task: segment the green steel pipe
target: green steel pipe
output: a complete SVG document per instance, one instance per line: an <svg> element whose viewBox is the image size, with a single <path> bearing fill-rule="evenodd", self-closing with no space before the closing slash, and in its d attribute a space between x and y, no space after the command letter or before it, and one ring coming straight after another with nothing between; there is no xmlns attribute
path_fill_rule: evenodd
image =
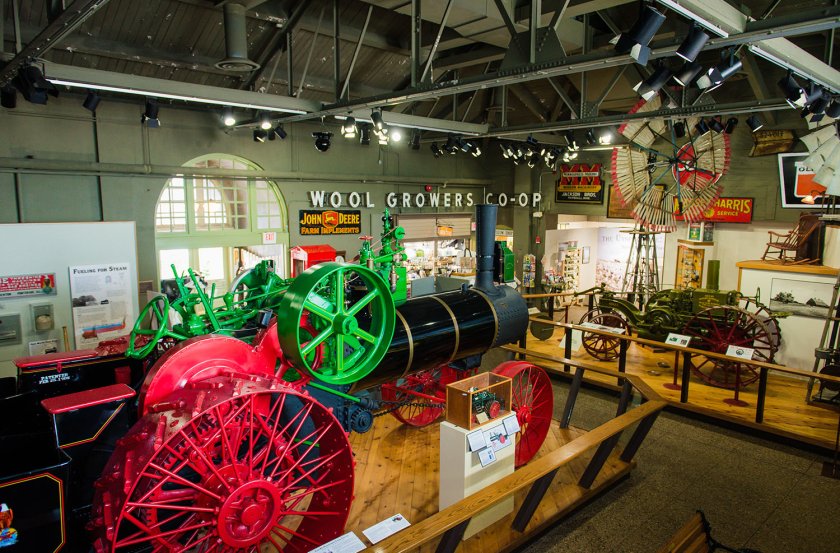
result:
<svg viewBox="0 0 840 553"><path fill-rule="evenodd" d="M348 400L352 401L356 403L361 403L361 399L357 397L347 394L326 386L319 384L313 380L306 385L335 395Z"/></svg>

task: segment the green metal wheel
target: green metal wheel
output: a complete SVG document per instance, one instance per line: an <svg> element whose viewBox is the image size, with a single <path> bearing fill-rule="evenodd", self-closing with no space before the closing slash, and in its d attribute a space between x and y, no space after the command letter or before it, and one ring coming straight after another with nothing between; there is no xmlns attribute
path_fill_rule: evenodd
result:
<svg viewBox="0 0 840 553"><path fill-rule="evenodd" d="M280 345L284 355L296 369L308 371L313 377L330 384L348 384L358 381L370 373L386 354L393 336L395 321L395 306L387 284L378 274L364 266L331 262L312 267L295 279L278 306L277 328ZM312 337L299 331L307 321L316 334ZM315 357L320 357L320 366L313 363ZM324 355L312 356L317 350L322 350Z"/></svg>

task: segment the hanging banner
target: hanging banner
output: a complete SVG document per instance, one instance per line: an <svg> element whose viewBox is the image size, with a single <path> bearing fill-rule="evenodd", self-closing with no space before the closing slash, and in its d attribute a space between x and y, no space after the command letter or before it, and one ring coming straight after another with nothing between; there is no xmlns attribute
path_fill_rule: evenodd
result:
<svg viewBox="0 0 840 553"><path fill-rule="evenodd" d="M300 210L299 227L299 231L301 235L326 235L349 234L361 234L361 211L357 210L345 210L341 211L331 210Z"/></svg>
<svg viewBox="0 0 840 553"><path fill-rule="evenodd" d="M590 203L603 204L604 196L603 182L601 178L601 164L586 164L580 163L571 165L562 164L560 168L560 177L557 182L555 193L555 202L584 203Z"/></svg>
<svg viewBox="0 0 840 553"><path fill-rule="evenodd" d="M823 208L822 203L818 201L813 204L806 204L801 201L810 194L813 198L826 190L825 186L813 181L815 172L804 164L804 160L809 156L804 153L791 153L787 154L778 154L779 170L782 204L783 208Z"/></svg>
<svg viewBox="0 0 840 553"><path fill-rule="evenodd" d="M56 282L54 273L47 274L36 274L5 276L0 276L0 298L6 299L16 297L31 296L56 295Z"/></svg>
<svg viewBox="0 0 840 553"><path fill-rule="evenodd" d="M70 284L75 341L75 348L80 349L97 345L100 341L114 339L126 334L126 324L133 325L136 318L133 308L131 279L129 263L118 263L70 267Z"/></svg>
<svg viewBox="0 0 840 553"><path fill-rule="evenodd" d="M750 223L752 219L754 202L754 198L747 198L723 197L717 199L713 205L704 212L703 221L707 222L724 223ZM683 215L675 215L675 220L683 220Z"/></svg>

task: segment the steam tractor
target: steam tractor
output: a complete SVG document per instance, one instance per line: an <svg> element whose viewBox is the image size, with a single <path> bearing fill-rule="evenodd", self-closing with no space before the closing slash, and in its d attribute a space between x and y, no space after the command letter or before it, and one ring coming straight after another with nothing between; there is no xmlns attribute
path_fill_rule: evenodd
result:
<svg viewBox="0 0 840 553"><path fill-rule="evenodd" d="M363 244L359 264L326 263L310 268L292 281L279 278L263 265L236 280L230 290L218 298L202 289L194 272L189 274L195 290L176 277L177 295L158 297L141 314L155 319L154 331L135 324L124 356L108 350L66 353L19 360L18 394L0 401L0 501L14 509L17 543L21 551L83 551L109 552L307 551L343 534L353 496L354 462L347 433L368 431L376 415L390 413L411 426L430 424L444 411L445 384L477 371L484 351L519 339L527 328L527 304L513 289L493 282L493 249L496 206L478 206L477 282L457 291L406 299L400 288L406 277L400 263L402 230L385 213L382 246L376 253L369 239ZM517 438L516 463L523 464L534 455L546 436L552 412L550 384L545 373L528 363L506 362L495 370L514 379L511 409L517 413L523 434Z"/></svg>

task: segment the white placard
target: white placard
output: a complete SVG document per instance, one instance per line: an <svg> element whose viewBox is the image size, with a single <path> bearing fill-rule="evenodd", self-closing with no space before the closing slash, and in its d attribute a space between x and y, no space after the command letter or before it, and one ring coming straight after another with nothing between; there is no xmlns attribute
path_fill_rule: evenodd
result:
<svg viewBox="0 0 840 553"><path fill-rule="evenodd" d="M742 346L729 345L726 352L726 355L743 359L752 361L755 349Z"/></svg>
<svg viewBox="0 0 840 553"><path fill-rule="evenodd" d="M357 553L366 549L365 544L351 531L321 546L311 550L310 553Z"/></svg>
<svg viewBox="0 0 840 553"><path fill-rule="evenodd" d="M608 332L612 332L618 334L624 334L625 330L624 328L611 327L590 322L584 322L579 325L581 326L597 330Z"/></svg>
<svg viewBox="0 0 840 553"><path fill-rule="evenodd" d="M401 514L397 514L363 530L363 533L373 545L403 529L411 525Z"/></svg>
<svg viewBox="0 0 840 553"><path fill-rule="evenodd" d="M536 315L540 314L540 312L539 308L535 307L530 307L528 310L529 315Z"/></svg>
<svg viewBox="0 0 840 553"><path fill-rule="evenodd" d="M484 436L484 432L482 430L478 430L467 434L467 438L470 452L476 452L488 446Z"/></svg>
<svg viewBox="0 0 840 553"><path fill-rule="evenodd" d="M484 431L484 438L489 447L495 451L498 451L512 444L513 440L506 433L504 423L494 425L490 428Z"/></svg>
<svg viewBox="0 0 840 553"><path fill-rule="evenodd" d="M480 462L482 467L486 467L496 461L496 456L492 448L486 448L478 452Z"/></svg>
<svg viewBox="0 0 840 553"><path fill-rule="evenodd" d="M133 327L136 317L133 306L133 282L129 262L69 267L69 272L75 342L77 348L95 346L101 341L116 338L125 334Z"/></svg>
<svg viewBox="0 0 840 553"><path fill-rule="evenodd" d="M571 351L574 352L578 351L582 345L582 332L579 330L572 330L571 347ZM565 341L560 341L560 347L565 350Z"/></svg>
<svg viewBox="0 0 840 553"><path fill-rule="evenodd" d="M665 341L666 344L670 345L674 345L684 347L688 347L691 340L690 336L674 333L669 333Z"/></svg>
<svg viewBox="0 0 840 553"><path fill-rule="evenodd" d="M59 339L47 339L43 340L33 341L29 342L29 355L40 355L57 352L59 351Z"/></svg>
<svg viewBox="0 0 840 553"><path fill-rule="evenodd" d="M513 414L503 419L505 431L508 436L512 436L521 430L517 417Z"/></svg>

